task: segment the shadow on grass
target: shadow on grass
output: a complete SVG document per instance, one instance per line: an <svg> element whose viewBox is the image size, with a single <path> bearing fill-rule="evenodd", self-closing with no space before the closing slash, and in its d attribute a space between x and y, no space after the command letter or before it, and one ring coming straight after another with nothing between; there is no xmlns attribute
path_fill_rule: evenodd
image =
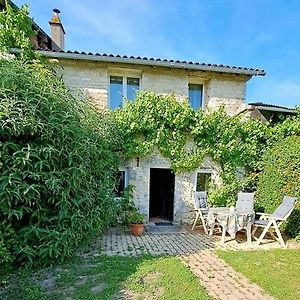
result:
<svg viewBox="0 0 300 300"><path fill-rule="evenodd" d="M205 291L200 285L196 277L175 257L161 257L142 256L134 257L100 256L96 258L84 259L76 259L66 264L55 267L31 270L23 270L13 275L9 281L6 288L0 289L0 299L43 299L158 299L163 295L165 299L209 299ZM183 295L183 292L186 298L179 298L178 295Z"/></svg>

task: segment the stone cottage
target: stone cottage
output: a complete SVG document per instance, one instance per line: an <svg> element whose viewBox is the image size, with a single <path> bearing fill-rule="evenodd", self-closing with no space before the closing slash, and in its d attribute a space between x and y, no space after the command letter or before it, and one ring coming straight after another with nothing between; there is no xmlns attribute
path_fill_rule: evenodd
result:
<svg viewBox="0 0 300 300"><path fill-rule="evenodd" d="M54 9L54 15L50 23L53 41L61 50L50 49L40 51L48 58L55 59L62 68L59 69L67 85L73 90L82 92L102 109L115 109L124 105L124 97L133 101L137 90L150 91L161 94L174 93L179 101L188 98L193 109L206 112L216 110L223 105L228 115L235 115L246 109L245 97L247 81L254 76L265 76L265 71L257 69L232 66L168 60L140 57L85 53L64 51L64 30L59 18L59 11ZM170 168L170 162L158 153L154 153L148 157L137 157L129 161L120 170L119 193L128 185L134 185L134 201L144 214L146 220L164 220L179 223L187 220L192 204L193 191L202 191L206 189L207 183L211 178L218 182L218 166L208 158L195 171L175 175Z"/></svg>

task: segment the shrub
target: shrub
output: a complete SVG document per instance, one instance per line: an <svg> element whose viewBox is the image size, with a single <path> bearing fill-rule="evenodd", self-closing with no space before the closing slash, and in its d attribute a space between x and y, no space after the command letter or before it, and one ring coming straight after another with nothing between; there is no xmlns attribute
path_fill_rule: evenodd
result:
<svg viewBox="0 0 300 300"><path fill-rule="evenodd" d="M14 59L10 60L0 60L0 203L0 211L4 241L0 244L1 260L7 260L10 256L21 262L37 262L49 263L57 259L62 260L70 256L83 241L100 232L115 217L115 207L112 194L115 181L114 177L118 162L115 141L109 137L114 135L114 127L109 114L98 113L87 102L74 98L61 80L56 77L53 72L38 61L29 62ZM15 233L13 245L7 244L8 228Z"/></svg>
<svg viewBox="0 0 300 300"><path fill-rule="evenodd" d="M290 136L277 143L265 153L262 160L263 166L263 170L259 177L256 198L257 199L256 203L257 209L262 209L269 213L273 212L282 200L284 195L297 196L300 200L300 136ZM298 204L297 206L285 225L285 231L293 237L300 238L300 208Z"/></svg>

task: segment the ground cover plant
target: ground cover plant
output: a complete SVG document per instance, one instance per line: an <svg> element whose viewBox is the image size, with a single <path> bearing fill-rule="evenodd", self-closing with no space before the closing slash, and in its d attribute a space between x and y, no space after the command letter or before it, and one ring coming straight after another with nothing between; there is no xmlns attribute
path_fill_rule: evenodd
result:
<svg viewBox="0 0 300 300"><path fill-rule="evenodd" d="M252 281L260 286L269 294L277 299L288 300L300 299L300 288L299 284L300 268L300 250L287 250L275 249L277 250L259 251L252 251L238 252L234 251L230 252L221 251L217 251L218 255L229 264L234 267L234 269L243 274Z"/></svg>
<svg viewBox="0 0 300 300"><path fill-rule="evenodd" d="M112 257L100 256L100 257L88 259L78 259L61 266L49 268L22 271L17 277L13 277L7 283L7 287L0 289L0 296L3 299L22 299L26 300L45 299L65 299L70 296L73 299L122 299L122 297L133 299L163 299L167 300L186 299L193 300L206 299L210 299L205 291L200 285L196 276L175 257L152 257L148 256L134 257Z"/></svg>

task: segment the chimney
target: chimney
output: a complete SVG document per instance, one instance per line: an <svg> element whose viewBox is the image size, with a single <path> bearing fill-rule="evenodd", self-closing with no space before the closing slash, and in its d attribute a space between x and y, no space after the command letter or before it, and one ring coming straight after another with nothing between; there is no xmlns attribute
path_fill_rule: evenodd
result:
<svg viewBox="0 0 300 300"><path fill-rule="evenodd" d="M57 50L64 50L64 39L65 31L59 17L60 11L59 9L53 9L53 16L50 22L49 22L51 30L51 38L53 42L52 43L52 49ZM57 49L57 45L59 48L61 49Z"/></svg>

